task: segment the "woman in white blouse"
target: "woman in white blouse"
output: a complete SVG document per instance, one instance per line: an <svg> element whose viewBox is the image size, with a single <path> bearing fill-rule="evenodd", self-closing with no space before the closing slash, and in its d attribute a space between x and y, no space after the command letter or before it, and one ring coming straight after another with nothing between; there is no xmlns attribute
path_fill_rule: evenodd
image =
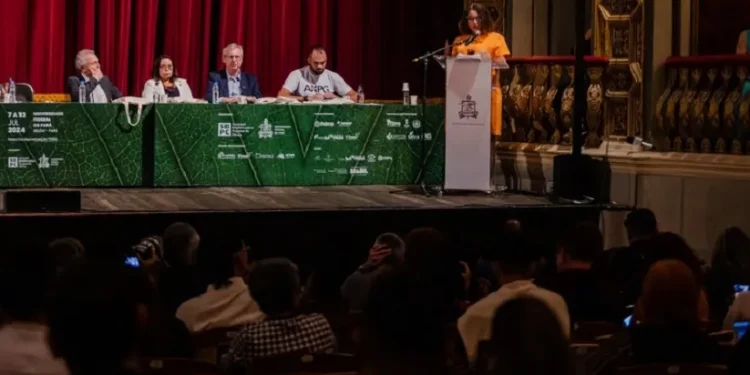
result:
<svg viewBox="0 0 750 375"><path fill-rule="evenodd" d="M163 98L168 98L174 100L192 100L193 96L192 92L186 80L178 77L177 71L172 59L166 55L161 55L155 60L152 72L152 78L147 81L144 86L142 97L146 99L154 99L157 93Z"/></svg>

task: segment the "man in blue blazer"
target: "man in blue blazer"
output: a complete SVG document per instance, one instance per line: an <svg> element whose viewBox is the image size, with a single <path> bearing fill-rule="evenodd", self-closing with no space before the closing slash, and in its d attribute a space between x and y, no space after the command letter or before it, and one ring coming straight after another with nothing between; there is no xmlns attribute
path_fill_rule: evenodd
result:
<svg viewBox="0 0 750 375"><path fill-rule="evenodd" d="M243 46L233 43L223 49L223 62L226 68L222 71L209 73L208 84L205 99L210 102L212 101L212 91L214 84L218 84L220 101L227 103L236 103L243 100L248 101L253 101L258 98L262 97L257 79L253 74L246 73L241 71L244 55Z"/></svg>

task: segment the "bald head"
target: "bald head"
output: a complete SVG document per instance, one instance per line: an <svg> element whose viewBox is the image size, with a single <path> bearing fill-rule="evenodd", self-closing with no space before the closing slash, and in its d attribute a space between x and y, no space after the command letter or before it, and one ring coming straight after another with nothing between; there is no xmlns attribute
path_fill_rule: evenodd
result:
<svg viewBox="0 0 750 375"><path fill-rule="evenodd" d="M642 296L639 301L640 307L643 312L643 319L644 323L663 324L684 324L693 325L698 323L699 319L698 309L700 289L693 271L683 262L676 260L664 260L655 263L651 266L644 280Z"/></svg>

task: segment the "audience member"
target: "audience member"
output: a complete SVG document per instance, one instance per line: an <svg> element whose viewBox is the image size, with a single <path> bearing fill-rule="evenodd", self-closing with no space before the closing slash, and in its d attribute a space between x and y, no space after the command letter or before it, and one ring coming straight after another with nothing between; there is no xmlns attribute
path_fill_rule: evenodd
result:
<svg viewBox="0 0 750 375"><path fill-rule="evenodd" d="M565 301L560 295L535 285L532 279L534 255L521 234L507 237L506 243L496 252L493 264L495 268L495 273L499 275L500 288L470 307L458 321L458 328L466 347L469 360L473 362L476 358L479 342L492 339L492 323L497 309L509 301L521 297L537 298L546 304L559 320L565 337L570 337L570 318Z"/></svg>
<svg viewBox="0 0 750 375"><path fill-rule="evenodd" d="M55 265L56 271L61 271L66 265L79 258L83 257L85 253L85 249L82 243L74 237L64 237L51 241L49 244L48 256Z"/></svg>
<svg viewBox="0 0 750 375"><path fill-rule="evenodd" d="M201 242L200 237L194 227L187 223L177 222L167 227L162 235L164 254L164 269L159 276L158 287L160 298L167 312L174 315L178 307L184 302L205 292L206 285L201 278L196 266L197 258L197 252Z"/></svg>
<svg viewBox="0 0 750 375"><path fill-rule="evenodd" d="M44 304L51 282L56 273L57 259L49 257L45 247L33 245L7 249L0 270L0 309L5 315L5 321L0 331L0 374L35 375L61 375L69 373L63 361L54 357L47 342L48 328L45 323Z"/></svg>
<svg viewBox="0 0 750 375"><path fill-rule="evenodd" d="M49 338L53 352L65 360L72 375L88 375L111 374L125 375L137 373L138 343L144 335L144 329L148 320L148 306L151 296L151 286L144 273L139 270L127 267L120 262L97 262L82 260L70 265L61 273L54 286L48 310Z"/></svg>
<svg viewBox="0 0 750 375"><path fill-rule="evenodd" d="M247 250L241 242L224 241L217 243L218 247L214 248L204 248L203 259L210 283L204 293L185 302L177 308L176 315L192 333L202 332L214 329L236 327L262 319L263 314L252 296L244 279L248 271Z"/></svg>
<svg viewBox="0 0 750 375"><path fill-rule="evenodd" d="M367 261L361 266L345 280L341 288L342 295L348 304L350 312L358 313L363 311L369 298L368 294L375 280L379 275L388 270L403 263L405 245L401 237L393 233L384 233L377 238L374 244L370 249Z"/></svg>
<svg viewBox="0 0 750 375"><path fill-rule="evenodd" d="M712 255L711 266L706 275L706 288L713 318L722 321L734 299L735 294L734 285L750 285L750 238L740 229L735 226L724 231L718 238Z"/></svg>
<svg viewBox="0 0 750 375"><path fill-rule="evenodd" d="M477 301L500 287L498 283L498 276L494 273L491 262L487 259L493 259L497 246L501 244L506 236L522 233L522 225L519 220L511 219L504 222L497 237L497 244L489 244L483 248L482 254L477 261L473 271L473 282L469 292L469 296L472 301Z"/></svg>
<svg viewBox="0 0 750 375"><path fill-rule="evenodd" d="M496 310L492 323L492 338L480 344L476 367L478 375L545 375L549 374L574 375L574 367L569 351L568 340L555 313L543 302L534 298L519 298L508 302Z"/></svg>
<svg viewBox="0 0 750 375"><path fill-rule="evenodd" d="M617 292L615 288L608 288L607 283L601 275L592 269L593 261L603 253L603 237L597 226L589 222L578 224L573 230L566 232L558 243L558 249L556 258L557 274L548 285L549 289L559 294L564 298L569 310L572 322L585 321L602 321L621 322L624 317L624 305L617 300Z"/></svg>
<svg viewBox="0 0 750 375"><path fill-rule="evenodd" d="M424 293L423 284L415 283L409 272L402 268L392 268L380 273L369 292L369 301L364 311L362 345L358 353L364 362L361 374L385 374L389 375L404 374L464 374L468 372L466 352L456 327L455 320L449 321L433 313L441 307L429 295Z"/></svg>
<svg viewBox="0 0 750 375"><path fill-rule="evenodd" d="M229 349L228 358L229 369L250 368L254 358L276 356L294 353L334 353L336 349L336 341L330 325L321 314L299 314L300 303L302 291L297 266L289 260L281 258L272 258L259 261L250 272L249 282L250 292L266 316L263 320L248 324L238 332Z"/></svg>
<svg viewBox="0 0 750 375"><path fill-rule="evenodd" d="M630 331L603 343L601 348L587 364L591 373L610 373L614 368L628 365L670 363L678 364L682 363L719 364L725 360L719 345L701 329L699 306L701 288L692 269L682 261L674 259L658 261L651 266L643 282L643 291L635 309L640 312L640 317Z"/></svg>

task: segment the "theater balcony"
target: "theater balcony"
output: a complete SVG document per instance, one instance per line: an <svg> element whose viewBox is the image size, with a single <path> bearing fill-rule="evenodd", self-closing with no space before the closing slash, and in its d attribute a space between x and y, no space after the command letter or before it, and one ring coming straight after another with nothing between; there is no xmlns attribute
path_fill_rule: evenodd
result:
<svg viewBox="0 0 750 375"><path fill-rule="evenodd" d="M504 71L501 78L503 94L503 134L500 141L569 146L572 142L571 131L573 120L574 98L575 56L531 56L519 58L508 58L509 69ZM612 132L604 127L605 117L611 115L607 110L605 91L607 82L606 76L609 59L604 57L586 56L587 69L584 78L587 90L585 147L594 148L599 147L604 136Z"/></svg>
<svg viewBox="0 0 750 375"><path fill-rule="evenodd" d="M661 150L677 152L726 154L743 155L750 153L750 96L743 97L743 88L750 90L748 79L748 69L750 65L750 55L713 55L706 56L670 57L665 63L667 80L665 90L657 100L655 117L654 140Z"/></svg>

